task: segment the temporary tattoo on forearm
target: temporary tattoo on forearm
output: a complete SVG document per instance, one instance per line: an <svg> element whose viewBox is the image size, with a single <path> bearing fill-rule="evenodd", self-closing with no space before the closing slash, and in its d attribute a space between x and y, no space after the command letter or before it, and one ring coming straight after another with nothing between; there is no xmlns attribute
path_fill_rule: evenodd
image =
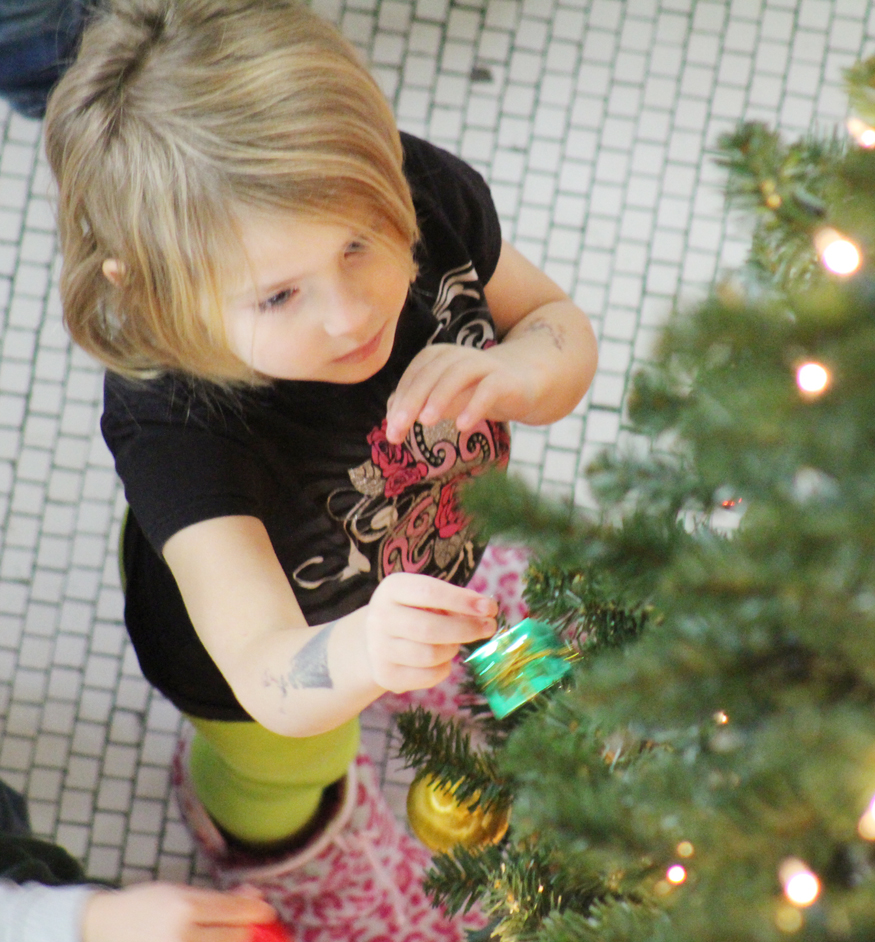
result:
<svg viewBox="0 0 875 942"><path fill-rule="evenodd" d="M536 331L546 333L558 351L562 352L565 342L565 333L561 325L555 325L541 319L537 319L523 326L523 332L528 333Z"/></svg>
<svg viewBox="0 0 875 942"><path fill-rule="evenodd" d="M277 686L284 698L290 689L333 689L333 683L328 666L328 641L336 621L326 625L309 640L303 646L292 659L289 671L278 677L266 669L263 679L264 687Z"/></svg>

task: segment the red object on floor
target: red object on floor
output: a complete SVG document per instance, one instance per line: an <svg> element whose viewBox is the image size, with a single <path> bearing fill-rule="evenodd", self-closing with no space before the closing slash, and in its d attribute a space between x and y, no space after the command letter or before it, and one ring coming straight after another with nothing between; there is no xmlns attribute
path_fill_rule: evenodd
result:
<svg viewBox="0 0 875 942"><path fill-rule="evenodd" d="M249 942L294 942L292 937L281 923L277 921L271 923L252 925L252 932Z"/></svg>

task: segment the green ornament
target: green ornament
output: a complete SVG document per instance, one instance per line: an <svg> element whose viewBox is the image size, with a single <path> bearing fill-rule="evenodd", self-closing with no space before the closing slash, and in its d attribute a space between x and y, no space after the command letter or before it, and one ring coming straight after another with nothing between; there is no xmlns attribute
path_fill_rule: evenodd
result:
<svg viewBox="0 0 875 942"><path fill-rule="evenodd" d="M531 619L526 619L515 626L497 634L468 657L465 663L470 665L496 718L501 719L558 681L571 670L569 649L560 643L550 625Z"/></svg>

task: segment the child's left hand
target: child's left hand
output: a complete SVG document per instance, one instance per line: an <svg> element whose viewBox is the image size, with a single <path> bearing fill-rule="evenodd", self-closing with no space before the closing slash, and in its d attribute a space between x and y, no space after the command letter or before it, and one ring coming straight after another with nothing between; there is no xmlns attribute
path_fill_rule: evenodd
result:
<svg viewBox="0 0 875 942"><path fill-rule="evenodd" d="M388 404L386 437L394 444L402 443L414 422L432 426L444 418L454 420L460 431L467 431L485 418L500 421L519 421L529 424L548 424L568 414L577 405L593 378L597 360L595 335L588 319L557 284L505 241L494 273L483 289L500 341L486 350L442 342L422 349L407 368Z"/></svg>
<svg viewBox="0 0 875 942"><path fill-rule="evenodd" d="M387 417L387 438L394 444L402 443L415 420L428 427L444 419L455 420L459 431L466 431L487 417L496 421L508 421L526 415L539 399L537 375L513 364L500 345L484 350L451 344L434 344L420 351L407 368L389 402Z"/></svg>

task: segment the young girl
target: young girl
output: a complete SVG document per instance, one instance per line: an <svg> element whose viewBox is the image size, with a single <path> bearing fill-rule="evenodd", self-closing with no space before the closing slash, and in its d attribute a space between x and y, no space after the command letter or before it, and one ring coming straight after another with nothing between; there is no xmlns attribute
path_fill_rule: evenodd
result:
<svg viewBox="0 0 875 942"><path fill-rule="evenodd" d="M98 16L84 34L80 55L51 98L46 127L47 152L58 184L65 320L74 340L108 366L102 427L131 507L123 545L127 625L145 675L190 718L197 732L177 770L181 804L222 885L257 880L300 939L460 939L463 925L429 909L419 885L426 854L398 828L376 791L368 762L358 754L358 714L383 693L427 689L446 677L460 645L489 637L495 630L496 602L466 587L484 549L456 501L461 483L508 460L507 421L547 424L571 412L593 378L597 353L588 319L553 282L502 239L495 210L483 179L456 157L397 131L387 103L352 49L335 30L293 0L124 0Z"/></svg>

